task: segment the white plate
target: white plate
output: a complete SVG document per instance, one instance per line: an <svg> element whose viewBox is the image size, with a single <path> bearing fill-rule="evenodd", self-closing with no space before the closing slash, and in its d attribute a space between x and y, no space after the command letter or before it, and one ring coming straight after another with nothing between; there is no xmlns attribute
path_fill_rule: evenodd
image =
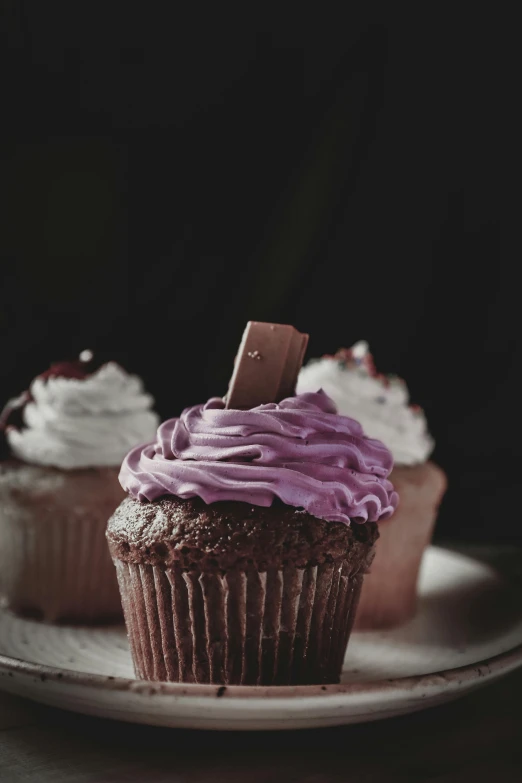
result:
<svg viewBox="0 0 522 783"><path fill-rule="evenodd" d="M403 628L388 632L353 633L349 646L340 685L320 686L272 687L193 685L136 681L123 628L98 628L60 627L19 619L5 611L0 611L0 688L51 705L83 713L132 722L186 728L259 730L316 727L361 722L412 712L456 697L522 665L522 604L520 592L506 584L494 570L474 560L433 546L426 552L421 577L419 610L415 619Z"/></svg>

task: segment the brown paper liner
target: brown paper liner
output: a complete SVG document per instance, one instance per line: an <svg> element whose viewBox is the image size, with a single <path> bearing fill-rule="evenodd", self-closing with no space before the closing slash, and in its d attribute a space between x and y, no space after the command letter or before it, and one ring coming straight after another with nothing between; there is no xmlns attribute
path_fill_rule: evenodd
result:
<svg viewBox="0 0 522 783"><path fill-rule="evenodd" d="M120 493L114 470L71 471L51 489L29 484L20 491L12 488L3 494L0 512L0 589L3 603L15 612L51 622L92 623L119 620L122 614L119 591L105 537L107 519L117 503ZM40 482L52 475L51 469L30 467ZM20 472L25 471L30 476L24 465L13 479L20 480Z"/></svg>
<svg viewBox="0 0 522 783"><path fill-rule="evenodd" d="M269 685L330 683L338 682L361 588L363 575L352 573L348 561L299 569L290 566L265 572L247 571L231 571L223 575L209 572L183 572L178 564L168 567L129 563L115 560L131 651L137 678L141 679L223 684Z"/></svg>

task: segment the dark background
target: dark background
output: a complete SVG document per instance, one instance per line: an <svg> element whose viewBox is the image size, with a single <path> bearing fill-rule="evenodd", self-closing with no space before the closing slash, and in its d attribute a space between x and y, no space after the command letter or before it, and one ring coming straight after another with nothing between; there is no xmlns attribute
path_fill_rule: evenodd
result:
<svg viewBox="0 0 522 783"><path fill-rule="evenodd" d="M438 445L434 457L449 473L450 488L441 512L438 536L502 541L519 539L519 491L522 462L519 378L521 359L518 289L514 282L514 213L502 199L508 188L502 158L506 145L503 94L511 70L505 61L504 21L484 15L444 17L439 11L355 11L345 4L343 14L280 8L275 16L248 3L228 11L221 5L142 4L134 14L131 5L24 2L2 3L2 203L0 215L1 287L1 394L4 399L20 391L53 359L75 356L87 346L143 375L163 417L225 390L239 340L247 319L288 322L311 334L309 357L368 338L380 370L405 376L414 401L424 406Z"/></svg>

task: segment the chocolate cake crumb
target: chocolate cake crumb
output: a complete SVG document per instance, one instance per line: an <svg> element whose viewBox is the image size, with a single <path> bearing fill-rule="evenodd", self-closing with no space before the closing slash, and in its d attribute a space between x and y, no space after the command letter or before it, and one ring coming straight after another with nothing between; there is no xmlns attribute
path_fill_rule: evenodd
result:
<svg viewBox="0 0 522 783"><path fill-rule="evenodd" d="M168 496L153 502L144 503L130 498L125 499L110 519L107 534L112 557L130 563L170 566L175 564L187 571L223 572L232 568L247 570L254 568L259 571L291 565L300 568L345 560L360 561L361 555L378 537L377 523L353 523L350 527L343 523L321 520L300 509L293 508L280 502L266 508L236 501L223 501L207 504L199 498L184 499Z"/></svg>

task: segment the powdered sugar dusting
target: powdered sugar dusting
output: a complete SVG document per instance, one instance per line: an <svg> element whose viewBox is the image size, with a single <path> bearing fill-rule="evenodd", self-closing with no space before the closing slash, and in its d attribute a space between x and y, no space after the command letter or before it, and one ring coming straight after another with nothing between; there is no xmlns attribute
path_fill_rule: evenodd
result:
<svg viewBox="0 0 522 783"><path fill-rule="evenodd" d="M126 498L116 510L109 521L108 530L113 539L125 541L131 544L138 544L142 546L150 545L170 535L172 531L173 524L158 504L150 504L150 513L147 513L147 504L141 504L130 498Z"/></svg>

